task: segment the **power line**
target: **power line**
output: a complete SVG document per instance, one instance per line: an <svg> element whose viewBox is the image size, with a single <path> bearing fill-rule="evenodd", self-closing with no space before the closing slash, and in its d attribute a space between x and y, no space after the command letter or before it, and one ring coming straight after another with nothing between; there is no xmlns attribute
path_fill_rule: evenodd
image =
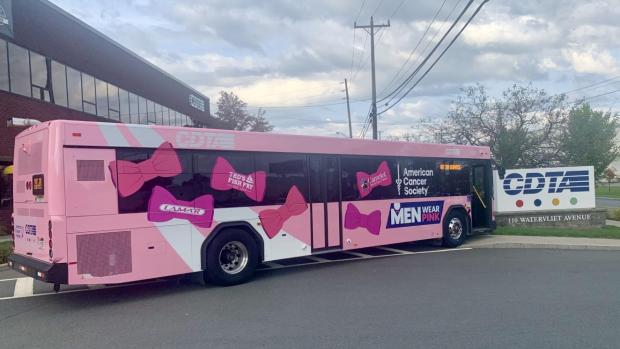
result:
<svg viewBox="0 0 620 349"><path fill-rule="evenodd" d="M591 88L592 87L599 85L604 85L608 84L614 80L620 78L620 75L607 79L588 85L564 92L564 94L570 94L575 92L578 91Z"/></svg>
<svg viewBox="0 0 620 349"><path fill-rule="evenodd" d="M456 18L446 32L442 37L435 45L429 54L425 58L416 68L400 85L387 95L379 100L381 102L396 94L402 90L409 83L428 61L450 33L458 23L462 17L472 4L475 0L469 0L468 2L457 18ZM394 98L393 96L386 104L390 103ZM484 3L489 0L486 0L482 3Z"/></svg>
<svg viewBox="0 0 620 349"><path fill-rule="evenodd" d="M432 69L436 64L453 44L467 27L479 12L482 8L489 0L484 0L478 7L461 29L453 38L431 65L425 72L405 93L394 103L380 113L380 115L391 109L406 97L424 78Z"/></svg>
<svg viewBox="0 0 620 349"><path fill-rule="evenodd" d="M388 83L378 94L383 94L391 85L398 77L401 72L408 63L419 46L423 40L439 14L447 1L448 0L444 0L427 27L423 34L418 41L406 60ZM401 6L402 4L404 2L401 2Z"/></svg>
<svg viewBox="0 0 620 349"><path fill-rule="evenodd" d="M616 90L609 91L607 92L592 96L588 96L580 99L576 99L572 102L575 103L580 103L593 99L608 95L620 92L620 89L616 89Z"/></svg>
<svg viewBox="0 0 620 349"><path fill-rule="evenodd" d="M267 110L268 109L294 109L311 108L328 106L341 105L346 104L346 101L341 101L337 102L332 102L321 104L298 105L271 106L252 106L248 105L247 107L257 109L259 108ZM358 103L370 101L370 97L366 99L352 101L349 103Z"/></svg>
<svg viewBox="0 0 620 349"><path fill-rule="evenodd" d="M353 74L353 70L355 58L355 52L356 36L356 32L354 29L353 34L353 43L352 52L351 65L349 77L352 78ZM356 17L355 20L356 21L358 20L365 5L367 0L363 0L362 4L359 9Z"/></svg>

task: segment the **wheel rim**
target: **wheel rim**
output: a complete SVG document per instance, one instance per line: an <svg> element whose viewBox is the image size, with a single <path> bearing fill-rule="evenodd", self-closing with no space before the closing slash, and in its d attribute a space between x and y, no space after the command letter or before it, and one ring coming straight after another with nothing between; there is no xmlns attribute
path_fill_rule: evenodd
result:
<svg viewBox="0 0 620 349"><path fill-rule="evenodd" d="M246 266L248 262L249 255L247 247L242 243L238 241L232 241L225 244L221 249L219 255L220 266L223 271L228 274L236 274L242 271Z"/></svg>
<svg viewBox="0 0 620 349"><path fill-rule="evenodd" d="M462 235L463 231L463 227L462 223L460 219L456 217L454 217L449 221L448 228L448 232L451 239L456 240L460 239Z"/></svg>

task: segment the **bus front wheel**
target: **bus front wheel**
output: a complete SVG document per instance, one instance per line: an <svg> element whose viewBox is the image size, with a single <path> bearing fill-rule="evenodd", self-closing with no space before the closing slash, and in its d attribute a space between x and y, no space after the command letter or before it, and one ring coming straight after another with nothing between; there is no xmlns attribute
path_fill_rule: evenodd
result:
<svg viewBox="0 0 620 349"><path fill-rule="evenodd" d="M464 241L468 233L469 227L468 223L467 216L463 211L459 210L452 210L446 217L444 221L443 228L443 235L442 242L444 246L449 247L457 247L461 245Z"/></svg>
<svg viewBox="0 0 620 349"><path fill-rule="evenodd" d="M224 286L236 285L244 282L248 280L253 276L258 263L258 249L255 240L245 232L241 230L231 230L220 231L219 233L213 240L207 249L206 264L206 270L204 270L205 281Z"/></svg>

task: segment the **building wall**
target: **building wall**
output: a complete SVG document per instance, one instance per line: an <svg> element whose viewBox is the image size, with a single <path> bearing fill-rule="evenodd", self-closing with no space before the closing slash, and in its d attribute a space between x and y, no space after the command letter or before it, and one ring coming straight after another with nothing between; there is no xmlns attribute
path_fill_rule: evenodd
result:
<svg viewBox="0 0 620 349"><path fill-rule="evenodd" d="M7 122L11 117L36 119L43 122L58 119L93 121L101 121L112 122L112 120L105 119L74 110L58 106L50 103L37 100L2 91L0 91L0 164L12 161L15 136L27 127L7 127Z"/></svg>
<svg viewBox="0 0 620 349"><path fill-rule="evenodd" d="M209 99L131 52L46 0L20 0L13 3L14 38L10 41L56 60L73 68L89 74L176 110L187 115L200 122L210 126ZM205 109L204 113L189 105L189 94L194 94L205 100Z"/></svg>

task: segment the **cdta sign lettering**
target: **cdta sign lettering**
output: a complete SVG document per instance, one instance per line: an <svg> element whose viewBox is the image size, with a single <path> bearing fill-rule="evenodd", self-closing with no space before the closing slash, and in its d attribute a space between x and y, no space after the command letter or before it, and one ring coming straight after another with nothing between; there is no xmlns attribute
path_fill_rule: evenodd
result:
<svg viewBox="0 0 620 349"><path fill-rule="evenodd" d="M589 171L585 170L579 170L577 171L551 171L543 173L537 172L529 172L525 174L525 179L522 173L515 172L507 175L503 181L503 187L507 195L516 195L523 194L527 195L541 193L545 188L547 193L560 193L566 190L573 192L585 192L589 191Z"/></svg>
<svg viewBox="0 0 620 349"><path fill-rule="evenodd" d="M545 211L563 209L582 209L595 207L594 183L594 171L592 166L587 167L546 168L532 169L519 169L507 170L504 178L500 179L495 172L495 188L497 207L497 212Z"/></svg>

